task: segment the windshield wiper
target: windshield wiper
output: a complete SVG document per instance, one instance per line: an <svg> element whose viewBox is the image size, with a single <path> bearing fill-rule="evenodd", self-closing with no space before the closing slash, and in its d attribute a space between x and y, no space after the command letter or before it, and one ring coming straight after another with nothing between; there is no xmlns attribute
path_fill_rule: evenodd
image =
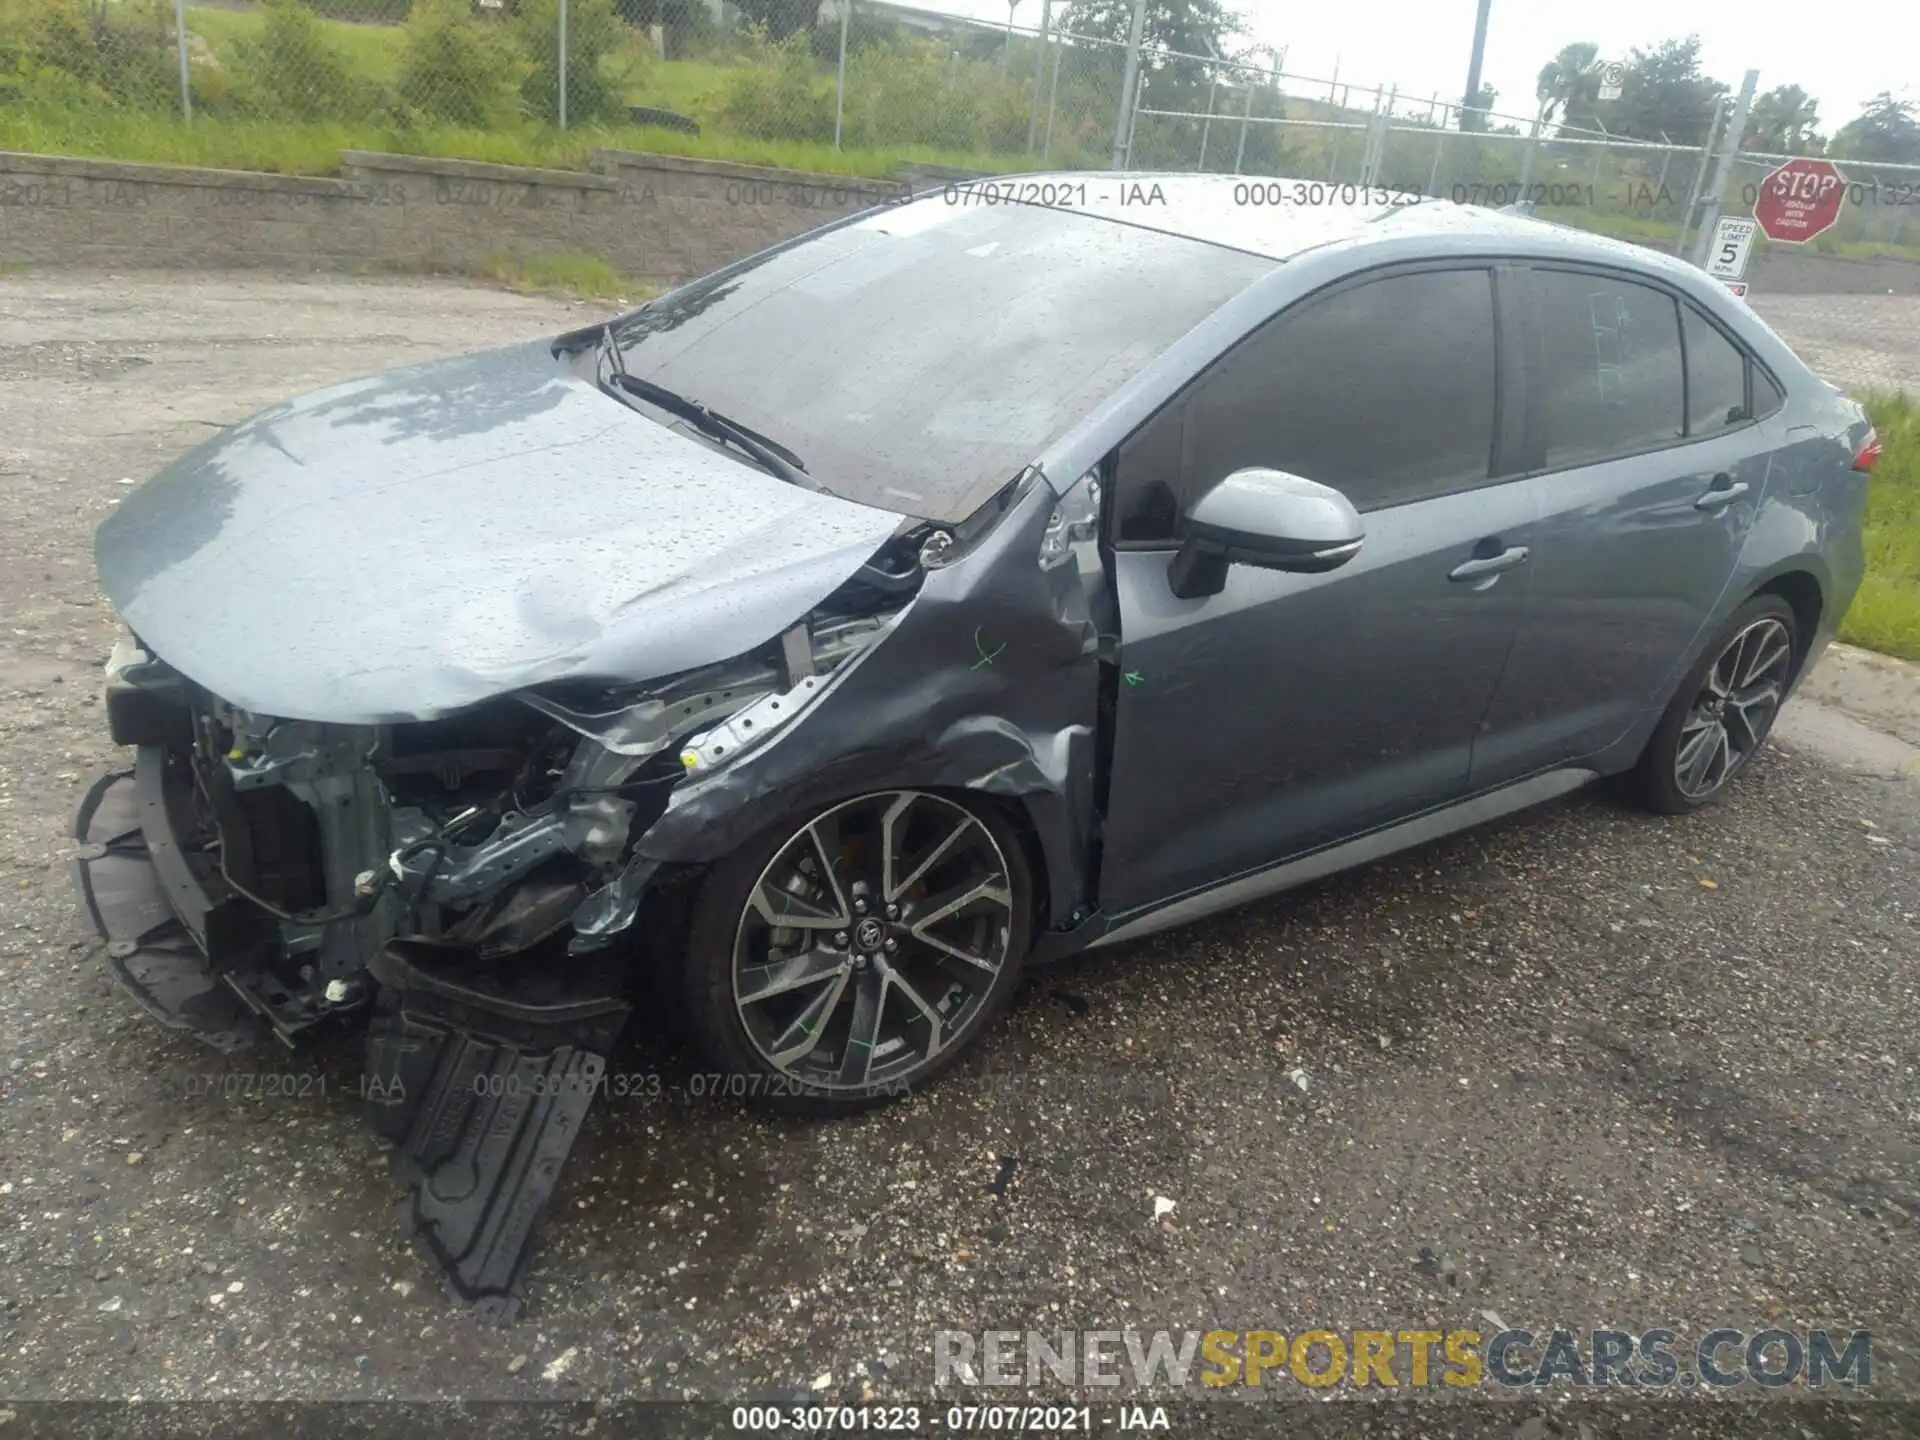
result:
<svg viewBox="0 0 1920 1440"><path fill-rule="evenodd" d="M806 473L804 462L784 446L697 401L630 374L610 325L603 327L602 358L612 358L612 375L599 378L603 388L628 394L688 421L705 435L735 447L777 478L809 490L824 491L824 487Z"/></svg>

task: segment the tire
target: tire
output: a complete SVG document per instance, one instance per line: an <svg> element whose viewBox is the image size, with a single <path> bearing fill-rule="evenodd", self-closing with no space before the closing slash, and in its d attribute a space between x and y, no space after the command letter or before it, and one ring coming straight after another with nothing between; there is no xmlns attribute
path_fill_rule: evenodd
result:
<svg viewBox="0 0 1920 1440"><path fill-rule="evenodd" d="M1645 807L1662 814L1684 814L1721 799L1729 783L1763 747L1804 647L1792 608L1779 595L1763 594L1751 598L1734 614L1678 688L1631 776L1631 789Z"/></svg>
<svg viewBox="0 0 1920 1440"><path fill-rule="evenodd" d="M694 898L681 967L689 1029L713 1071L698 1078L704 1091L796 1114L852 1114L930 1083L990 1025L1017 988L1030 937L1033 884L1019 840L997 812L940 792L899 790L878 792L803 813L771 827L711 868Z"/></svg>

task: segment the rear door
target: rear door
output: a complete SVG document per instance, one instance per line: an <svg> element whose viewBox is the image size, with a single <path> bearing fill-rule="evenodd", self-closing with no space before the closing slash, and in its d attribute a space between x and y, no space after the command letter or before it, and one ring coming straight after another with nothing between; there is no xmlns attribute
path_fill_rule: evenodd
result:
<svg viewBox="0 0 1920 1440"><path fill-rule="evenodd" d="M1460 797L1468 783L1472 736L1491 698L1524 605L1534 496L1527 483L1502 483L1509 432L1501 425L1519 382L1502 365L1492 266L1482 264L1373 275L1318 294L1283 313L1230 352L1120 448L1112 478L1109 527L1122 637L1101 876L1101 904L1115 913L1187 892ZM1181 515L1227 473L1251 465L1282 469L1340 488L1363 514L1367 534L1359 556L1333 572L1301 576L1232 565L1222 593L1186 601L1173 596L1166 576Z"/></svg>
<svg viewBox="0 0 1920 1440"><path fill-rule="evenodd" d="M1681 666L1731 581L1768 477L1771 422L1754 411L1778 403L1762 377L1758 404L1750 360L1742 348L1689 301L1643 279L1611 271L1537 266L1524 271L1531 379L1527 450L1541 516L1528 610L1473 757L1476 789L1590 756L1622 737L1645 712L1664 706Z"/></svg>

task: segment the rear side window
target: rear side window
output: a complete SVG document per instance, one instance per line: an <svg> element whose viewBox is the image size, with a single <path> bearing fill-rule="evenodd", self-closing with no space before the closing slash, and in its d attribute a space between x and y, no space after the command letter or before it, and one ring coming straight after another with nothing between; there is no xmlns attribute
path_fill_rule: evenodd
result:
<svg viewBox="0 0 1920 1440"><path fill-rule="evenodd" d="M1611 276L1537 269L1531 276L1536 312L1544 343L1544 373L1541 378L1547 467L1567 468L1634 453L1681 439L1685 429L1685 393L1677 302L1663 292Z"/></svg>
<svg viewBox="0 0 1920 1440"><path fill-rule="evenodd" d="M1681 307L1686 359L1687 385L1687 433L1693 437L1706 437L1744 423L1750 418L1746 394L1747 361L1745 354L1691 306Z"/></svg>
<svg viewBox="0 0 1920 1440"><path fill-rule="evenodd" d="M1491 273L1477 268L1401 274L1345 288L1287 311L1232 350L1122 447L1116 473L1117 541L1166 542L1191 503L1235 469L1254 466L1282 469L1342 490L1360 510L1378 509L1485 483L1491 468L1497 391L1496 348Z"/></svg>

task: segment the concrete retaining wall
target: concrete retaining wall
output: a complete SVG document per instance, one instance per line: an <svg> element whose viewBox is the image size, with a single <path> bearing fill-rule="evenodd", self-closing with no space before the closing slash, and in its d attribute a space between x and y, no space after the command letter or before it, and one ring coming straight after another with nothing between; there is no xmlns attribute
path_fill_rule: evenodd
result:
<svg viewBox="0 0 1920 1440"><path fill-rule="evenodd" d="M597 254L624 273L658 283L677 283L821 224L905 193L900 184L600 149L588 171L566 171L345 151L341 178L313 178L0 152L0 264L139 267L259 266L295 270L470 270L492 252L571 251Z"/></svg>
<svg viewBox="0 0 1920 1440"><path fill-rule="evenodd" d="M163 267L257 266L291 270L472 270L492 252L570 251L597 254L625 274L656 283L678 283L813 227L959 174L921 169L888 182L602 149L582 172L359 152L343 152L341 178L313 178L0 152L0 265ZM1755 293L1920 293L1920 265L1894 260L1850 261L1771 244L1756 254L1750 278Z"/></svg>

